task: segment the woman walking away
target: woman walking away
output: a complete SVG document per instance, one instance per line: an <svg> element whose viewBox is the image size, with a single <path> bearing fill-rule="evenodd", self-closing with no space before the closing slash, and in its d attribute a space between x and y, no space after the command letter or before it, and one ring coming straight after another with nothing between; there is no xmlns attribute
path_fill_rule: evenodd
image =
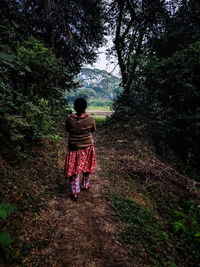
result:
<svg viewBox="0 0 200 267"><path fill-rule="evenodd" d="M65 165L64 172L65 177L69 178L70 189L72 200L77 201L78 195L80 191L80 183L81 181L81 189L86 191L90 186L90 174L94 172L95 168L96 160L94 147L94 143L93 139L92 134L96 129L95 121L89 114L85 113L87 106L87 101L83 98L77 98L74 103L74 108L77 114L72 114L67 117L65 128L69 132L68 145L68 149L65 161ZM82 175L82 179L80 179Z"/></svg>

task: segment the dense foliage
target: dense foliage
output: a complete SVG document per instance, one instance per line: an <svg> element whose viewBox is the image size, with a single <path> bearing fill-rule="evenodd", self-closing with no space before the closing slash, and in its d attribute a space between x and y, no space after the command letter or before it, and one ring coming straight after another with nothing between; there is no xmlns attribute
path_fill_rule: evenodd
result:
<svg viewBox="0 0 200 267"><path fill-rule="evenodd" d="M55 116L52 115L59 115L60 110L58 106L60 102L61 92L61 88L56 87L56 78L67 80L67 76L65 72L59 73L61 64L50 49L45 48L41 42L30 36L27 41L19 42L14 52L12 49L11 52L6 51L5 46L0 55L1 62L3 67L1 69L1 79L0 90L1 96L0 103L1 125L2 145L4 145L4 141L8 138L15 142L17 151L25 140L29 141L33 139L38 139L51 137L55 137L58 135L52 135Z"/></svg>
<svg viewBox="0 0 200 267"><path fill-rule="evenodd" d="M128 0L124 1L118 0L113 0L111 3L110 12L111 16L110 17L111 30L113 31L114 35L114 43L113 52L117 55L119 64L121 70L122 80L125 91L130 91L132 84L132 77L137 69L138 65L142 63L151 51L151 46L149 42L152 38L160 35L164 28L165 24L169 17L168 13L166 11L166 6L164 2L159 0L151 1L146 0L142 1L132 0L133 1Z"/></svg>
<svg viewBox="0 0 200 267"><path fill-rule="evenodd" d="M163 155L176 154L184 163L186 169L191 171L191 167L198 168L198 164L200 145L199 139L200 129L200 109L199 70L200 56L199 52L200 30L200 2L191 0L189 1L178 1L171 10L170 1L112 1L113 8L118 12L111 18L115 23L113 27L115 31L115 45L113 49L117 54L123 79L124 91L115 103L116 113L135 111L143 114L148 121L152 138L157 149Z"/></svg>
<svg viewBox="0 0 200 267"><path fill-rule="evenodd" d="M90 1L92 0L79 1L81 0L59 1L52 0L34 1L30 0L26 1L20 1L12 0L10 1L4 0L4 5L7 13L7 17L15 21L20 29L20 36L26 38L31 35L42 41L47 46L52 48L57 57L61 57L72 72L78 72L83 62L86 63L92 63L96 56L96 50L103 42L103 36L105 33L105 28L104 23L106 18L105 15L105 2L101 0Z"/></svg>
<svg viewBox="0 0 200 267"><path fill-rule="evenodd" d="M149 64L146 69L146 79L144 83L144 100L147 108L150 115L151 121L150 120L153 136L153 141L154 139L158 148L164 153L169 153L169 150L173 150L182 158L186 161L190 161L197 169L198 165L200 142L200 92L199 88L200 80L200 42L198 41L187 48L173 54L172 56L162 60L157 58L149 62Z"/></svg>
<svg viewBox="0 0 200 267"><path fill-rule="evenodd" d="M0 128L2 151L6 140L9 140L15 143L14 150L19 151L24 143L36 139L41 141L42 138L59 138L54 128L55 122L60 118L64 118L69 109L66 99L63 98L63 93L76 88L78 84L74 80L75 75L79 72L83 63L91 63L96 57L97 48L104 42L103 37L105 33L105 10L103 1L48 1L5 1L2 1L2 8L0 12L1 21L0 46L0 93L1 97L0 102L0 112L1 128Z"/></svg>

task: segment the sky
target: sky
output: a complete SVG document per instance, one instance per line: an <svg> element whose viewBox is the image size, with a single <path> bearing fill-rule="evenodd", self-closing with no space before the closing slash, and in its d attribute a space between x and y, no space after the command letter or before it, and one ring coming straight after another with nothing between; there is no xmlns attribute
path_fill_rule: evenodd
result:
<svg viewBox="0 0 200 267"><path fill-rule="evenodd" d="M92 65L88 65L85 67L92 68L97 68L102 70L106 70L108 72L112 72L112 74L117 76L120 77L119 68L119 66L117 62L117 58L112 57L109 61L106 57L106 49L111 47L112 45L112 40L110 39L105 46L104 46L100 48L99 49L98 57L96 62Z"/></svg>

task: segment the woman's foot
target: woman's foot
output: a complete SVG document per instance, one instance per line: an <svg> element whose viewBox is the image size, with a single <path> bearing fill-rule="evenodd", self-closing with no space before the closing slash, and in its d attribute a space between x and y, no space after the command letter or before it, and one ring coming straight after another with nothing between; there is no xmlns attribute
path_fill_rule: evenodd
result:
<svg viewBox="0 0 200 267"><path fill-rule="evenodd" d="M89 191L89 190L91 186L90 185L86 188L80 188L84 191Z"/></svg>
<svg viewBox="0 0 200 267"><path fill-rule="evenodd" d="M76 194L72 194L71 197L71 199L75 202L77 202L78 196L77 192Z"/></svg>

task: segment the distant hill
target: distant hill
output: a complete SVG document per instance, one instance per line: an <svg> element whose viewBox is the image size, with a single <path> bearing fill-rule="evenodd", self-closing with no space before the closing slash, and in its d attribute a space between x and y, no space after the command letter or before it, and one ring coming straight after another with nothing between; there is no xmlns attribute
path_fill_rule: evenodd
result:
<svg viewBox="0 0 200 267"><path fill-rule="evenodd" d="M100 98L103 98L113 100L113 99L115 95L115 90L117 90L121 81L121 79L111 74L104 70L84 68L80 74L79 73L78 79L83 85L82 89L83 88L91 88L98 94Z"/></svg>
<svg viewBox="0 0 200 267"><path fill-rule="evenodd" d="M107 103L112 101L121 90L121 88L119 85L121 81L121 79L116 76L113 75L104 70L97 69L83 68L81 73L77 76L76 80L79 81L81 86L74 92L66 93L67 98L70 103L74 101L75 98L80 97L84 97L88 99L90 103L95 103L93 104L98 106L98 105L102 106L104 102L106 105Z"/></svg>

